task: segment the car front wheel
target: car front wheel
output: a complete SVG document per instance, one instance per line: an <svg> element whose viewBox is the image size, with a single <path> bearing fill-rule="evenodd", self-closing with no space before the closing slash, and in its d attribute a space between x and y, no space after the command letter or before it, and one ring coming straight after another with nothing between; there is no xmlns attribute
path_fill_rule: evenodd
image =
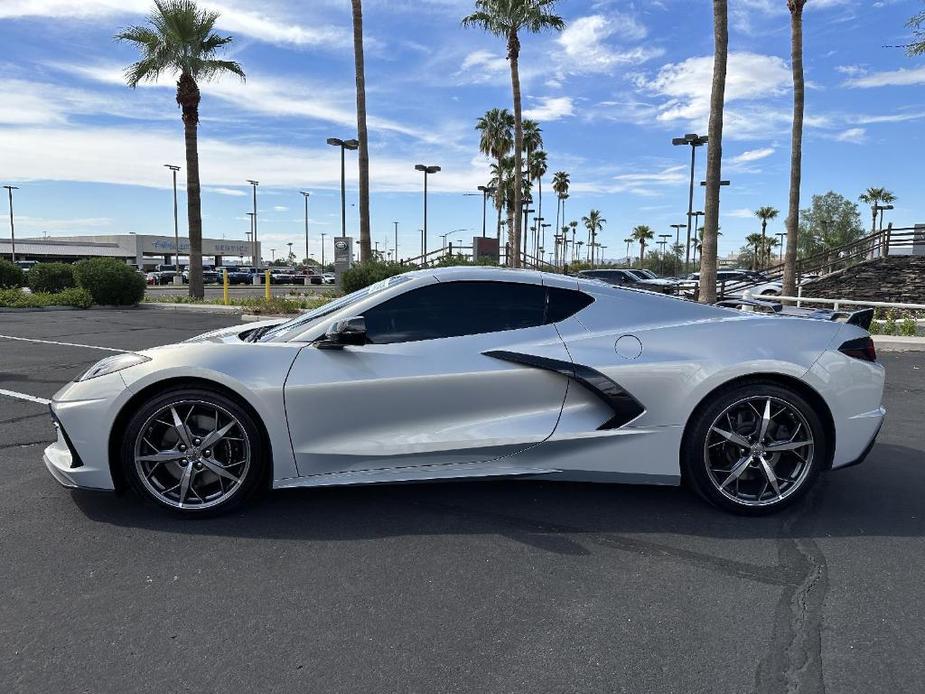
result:
<svg viewBox="0 0 925 694"><path fill-rule="evenodd" d="M826 459L828 443L820 418L812 406L797 392L773 383L754 382L719 393L702 407L688 429L684 444L683 459L686 476L700 494L720 508L743 515L762 515L780 510L796 502L809 491Z"/></svg>
<svg viewBox="0 0 925 694"><path fill-rule="evenodd" d="M145 498L182 515L203 516L228 511L243 502L258 486L265 460L265 452L259 430L249 413L236 402L220 393L202 389L184 388L165 392L141 406L129 421L122 445L122 460L124 473L134 489Z"/></svg>

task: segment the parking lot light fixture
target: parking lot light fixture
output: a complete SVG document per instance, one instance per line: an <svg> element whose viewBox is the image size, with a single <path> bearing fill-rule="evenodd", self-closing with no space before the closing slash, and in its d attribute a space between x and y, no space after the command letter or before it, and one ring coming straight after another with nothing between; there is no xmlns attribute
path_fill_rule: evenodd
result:
<svg viewBox="0 0 925 694"><path fill-rule="evenodd" d="M253 244L254 248L253 255L255 259L255 265L259 268L260 258L259 260L257 250L258 240L257 217L257 187L260 183L256 180L248 179L246 182L252 186L253 194L252 222L253 238Z"/></svg>
<svg viewBox="0 0 925 694"><path fill-rule="evenodd" d="M179 270L179 254L180 248L178 230L178 212L177 189L177 172L182 168L178 165L164 164L164 167L168 168L172 173L173 195L173 217L175 236L175 264Z"/></svg>
<svg viewBox="0 0 925 694"><path fill-rule="evenodd" d="M11 235L11 259L14 264L16 262L15 237L15 231L13 207L13 191L19 189L18 187L10 185L4 185L3 188L7 189L8 193L9 205L10 231Z"/></svg>
<svg viewBox="0 0 925 694"><path fill-rule="evenodd" d="M256 244L254 241L254 221L255 217L253 211L244 213L248 216L250 224L250 230L247 234L252 253L251 256L252 263L256 269L258 265L256 255Z"/></svg>
<svg viewBox="0 0 925 694"><path fill-rule="evenodd" d="M679 138L675 138L671 141L673 146L691 146L690 180L686 250L686 263L690 263L691 233L691 229L690 222L693 209L694 187L696 152L697 148L710 142L708 136L702 136L695 133L689 133Z"/></svg>
<svg viewBox="0 0 925 694"><path fill-rule="evenodd" d="M325 238L327 235L327 233L321 233L321 259L322 273L324 272L325 264Z"/></svg>
<svg viewBox="0 0 925 694"><path fill-rule="evenodd" d="M311 193L304 191L300 191L304 199L304 223L305 245L305 258L307 263L309 256L309 200Z"/></svg>
<svg viewBox="0 0 925 694"><path fill-rule="evenodd" d="M482 192L483 200L483 214L482 237L486 238L487 209L487 200L489 196L496 194L497 188L493 186L488 186L480 185L477 189Z"/></svg>
<svg viewBox="0 0 925 694"><path fill-rule="evenodd" d="M355 139L345 140L337 138L328 138L326 141L328 145L340 148L341 162L341 207L342 229L342 237L346 237L346 204L345 181L345 151L349 150L353 151L359 148L359 141Z"/></svg>
<svg viewBox="0 0 925 694"><path fill-rule="evenodd" d="M785 243L787 235L786 232L780 232L775 234L780 240L779 261L781 263L783 263L783 255Z"/></svg>
<svg viewBox="0 0 925 694"><path fill-rule="evenodd" d="M439 172L442 170L440 166L432 165L416 164L415 170L423 173L424 182L423 187L423 219L422 242L422 256L426 256L427 252L427 236L428 214L428 176Z"/></svg>

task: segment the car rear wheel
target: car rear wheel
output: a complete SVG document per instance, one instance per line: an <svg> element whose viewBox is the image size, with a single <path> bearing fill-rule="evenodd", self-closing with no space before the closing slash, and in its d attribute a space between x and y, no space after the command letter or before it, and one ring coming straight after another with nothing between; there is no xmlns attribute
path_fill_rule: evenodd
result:
<svg viewBox="0 0 925 694"><path fill-rule="evenodd" d="M763 515L780 510L796 502L811 489L826 458L828 443L820 418L811 405L797 392L773 383L753 382L719 393L701 409L689 428L684 444L683 459L686 476L700 494L720 508L743 515Z"/></svg>
<svg viewBox="0 0 925 694"><path fill-rule="evenodd" d="M125 475L135 490L145 498L182 515L203 516L228 511L247 499L258 485L265 462L264 446L258 429L249 413L233 400L219 393L202 389L183 388L165 392L141 406L128 423L122 446L122 462Z"/></svg>

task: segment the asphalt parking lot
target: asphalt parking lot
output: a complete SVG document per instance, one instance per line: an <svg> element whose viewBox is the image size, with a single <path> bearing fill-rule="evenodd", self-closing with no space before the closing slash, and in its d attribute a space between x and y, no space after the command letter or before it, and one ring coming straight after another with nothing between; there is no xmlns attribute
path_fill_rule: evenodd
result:
<svg viewBox="0 0 925 694"><path fill-rule="evenodd" d="M0 692L322 691L326 692L920 692L925 678L925 425L925 352L882 353L888 372L887 423L866 464L825 476L806 504L776 517L746 520L714 511L683 490L534 482L492 482L301 490L273 493L231 516L191 522L177 520L133 497L63 490L45 471L40 452L54 436L44 404L0 396ZM108 352L93 348L137 349L174 341L237 321L235 316L148 310L0 314L0 389L45 398Z"/></svg>

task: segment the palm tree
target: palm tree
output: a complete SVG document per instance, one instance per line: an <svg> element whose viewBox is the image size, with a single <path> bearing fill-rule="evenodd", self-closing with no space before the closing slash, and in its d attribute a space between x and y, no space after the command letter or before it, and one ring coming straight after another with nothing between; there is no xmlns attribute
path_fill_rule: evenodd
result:
<svg viewBox="0 0 925 694"><path fill-rule="evenodd" d="M198 146L199 105L201 98L198 81L208 81L221 74L230 73L244 79L245 73L237 62L217 58L218 50L232 43L232 37L218 35L213 30L219 16L217 12L199 9L193 0L154 0L154 9L148 17L148 25L126 27L115 36L116 40L128 42L137 47L142 57L124 71L127 85L133 88L146 81L156 81L162 73L178 74L176 101L181 108L184 127L186 156L188 230L190 246L189 257L190 297L200 298L204 296L202 273L202 225Z"/></svg>
<svg viewBox="0 0 925 694"><path fill-rule="evenodd" d="M791 165L788 216L786 221L787 241L784 268L782 293L787 296L793 296L796 292L796 270L798 245L803 126L805 105L805 84L803 64L803 10L807 0L788 0L788 5L791 15L791 46L794 95L791 153Z"/></svg>
<svg viewBox="0 0 925 694"><path fill-rule="evenodd" d="M696 236L694 246L694 255L700 254L702 257L703 246L703 242L705 231L704 227L702 226L696 230ZM717 237L721 236L723 235L721 231L717 229Z"/></svg>
<svg viewBox="0 0 925 694"><path fill-rule="evenodd" d="M572 259L573 263L577 257L575 252L576 244L576 232L578 224L577 220L573 220L568 223L568 228L571 232Z"/></svg>
<svg viewBox="0 0 925 694"><path fill-rule="evenodd" d="M709 142L706 171L706 193L704 223L705 232L702 244L699 292L699 301L712 304L716 299L717 235L719 224L719 197L721 177L723 122L728 50L728 13L727 0L713 0L714 32L714 56L708 132Z"/></svg>
<svg viewBox="0 0 925 694"><path fill-rule="evenodd" d="M654 238L654 232L648 225L637 225L632 231L631 235L632 239L640 244L640 268L642 268L645 255L645 248L648 242Z"/></svg>
<svg viewBox="0 0 925 694"><path fill-rule="evenodd" d="M542 179L548 170L548 156L546 152L540 149L533 152L528 163L529 173L530 180L536 180L538 185L538 196L537 217L542 219ZM544 238L539 241L538 247L546 245ZM537 232L542 234L542 226Z"/></svg>
<svg viewBox="0 0 925 694"><path fill-rule="evenodd" d="M561 219L564 219L564 201L568 196L568 192L570 184L570 177L568 173L564 171L556 171L553 176L552 187L557 196L557 213L555 230L560 230L560 211L561 213ZM558 256L558 246L557 248L556 256Z"/></svg>
<svg viewBox="0 0 925 694"><path fill-rule="evenodd" d="M588 238L589 258L591 266L594 267L595 259L596 237L599 231L602 231L607 221L601 214L600 210L592 209L587 216L582 217L582 222L588 231Z"/></svg>
<svg viewBox="0 0 925 694"><path fill-rule="evenodd" d="M755 270L759 269L759 259L763 256L764 238L761 233L751 233L746 238L746 243L753 249L751 261L751 269Z"/></svg>
<svg viewBox="0 0 925 694"><path fill-rule="evenodd" d="M776 208L769 206L764 206L755 211L755 215L761 220L762 227L761 228L761 235L763 239L766 238L766 230L768 222L774 219L778 216L779 212ZM763 259L764 264L768 264L767 259Z"/></svg>
<svg viewBox="0 0 925 694"><path fill-rule="evenodd" d="M877 230L877 216L880 211L882 215L880 208L880 204L890 204L896 200L895 195L883 187L869 187L866 191L859 196L859 201L871 206L872 220L871 234Z"/></svg>
<svg viewBox="0 0 925 694"><path fill-rule="evenodd" d="M355 67L357 125L359 146L358 151L359 181L360 229L359 241L361 262L371 259L370 213L369 162L364 59L362 4L361 0L352 0L352 11Z"/></svg>
<svg viewBox="0 0 925 694"><path fill-rule="evenodd" d="M501 161L510 151L513 146L513 136L512 131L514 124L513 115L506 109L493 108L477 120L476 128L480 133L480 141L479 148L481 153L489 157L494 158L500 167ZM499 187L495 193L495 204L497 211L497 235L500 242L500 237L502 202L502 193Z"/></svg>
<svg viewBox="0 0 925 694"><path fill-rule="evenodd" d="M522 102L519 69L519 58L521 45L519 35L521 31L537 33L546 29L561 31L565 25L564 20L551 12L559 0L475 0L475 11L462 20L463 26L475 26L505 39L507 46L507 55L510 65L514 113L514 145L515 171L523 171L522 153L523 147ZM514 221L512 253L515 267L520 265L521 231L520 214L514 214ZM521 191L519 186L514 187L514 208L519 211L521 207Z"/></svg>

